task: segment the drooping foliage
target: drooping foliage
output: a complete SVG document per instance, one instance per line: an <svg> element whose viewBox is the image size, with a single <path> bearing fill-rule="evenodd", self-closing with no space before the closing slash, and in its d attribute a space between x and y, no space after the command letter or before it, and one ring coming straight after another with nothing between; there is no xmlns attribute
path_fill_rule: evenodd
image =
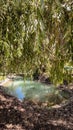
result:
<svg viewBox="0 0 73 130"><path fill-rule="evenodd" d="M62 82L64 78L70 76L70 75L67 70L67 74L64 68L66 64L72 66L73 64L73 41L72 37L73 31L73 25L72 23L73 19L73 15L72 10L73 12L72 3L73 5L72 0L30 0L32 1L26 0L27 1L21 0L1 0L0 3L0 71L6 73L15 73L13 72L20 73L29 73L29 75L31 75L35 72L36 68L40 71L41 71L41 66L44 66L46 70L47 75L49 75L54 83L61 82Z"/></svg>

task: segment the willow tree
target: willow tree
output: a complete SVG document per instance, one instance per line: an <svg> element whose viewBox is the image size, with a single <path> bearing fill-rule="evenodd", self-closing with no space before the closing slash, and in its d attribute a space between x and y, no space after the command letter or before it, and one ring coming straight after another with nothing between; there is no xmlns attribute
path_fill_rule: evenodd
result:
<svg viewBox="0 0 73 130"><path fill-rule="evenodd" d="M8 72L13 72L20 73L22 70L23 74L25 72L30 72L32 75L36 69L41 69L40 66L44 65L46 70L47 75L50 75L51 79L52 78L53 83L62 82L65 77L65 74L64 67L66 64L71 65L73 64L73 55L72 26L73 15L72 12L72 0L44 0L30 0L32 1L26 0L28 1L20 0L1 0L0 3L0 61L1 71Z"/></svg>
<svg viewBox="0 0 73 130"><path fill-rule="evenodd" d="M50 67L50 74L53 81L55 83L59 82L60 84L63 80L63 79L67 77L71 75L67 75L67 73L65 73L64 67L66 64L71 65L73 65L73 48L72 31L72 22L73 18L72 9L72 0L70 1L66 0L68 1L62 1L58 0L56 1L52 0L54 1L49 0L47 1L45 0L43 5L42 17L45 29L46 38L45 39L43 43L45 44L45 48L46 52L48 57L47 56L46 63L47 61L47 64L49 59ZM65 76L66 74L66 77Z"/></svg>
<svg viewBox="0 0 73 130"><path fill-rule="evenodd" d="M28 27L29 21L29 16L31 12L29 3L28 3L21 1L4 0L0 2L1 6L0 5L1 10L0 15L0 45L1 61L0 61L2 68L3 68L8 71L8 70L11 71L16 71L20 70L20 65L22 69L22 63L23 65L22 61L23 61L24 62L23 60L27 58L27 54L29 57L28 52L27 48L28 49L31 50L30 47L31 47L28 42L29 40L28 31L29 25ZM19 65L19 69L18 67ZM24 57L26 58L23 58Z"/></svg>
<svg viewBox="0 0 73 130"><path fill-rule="evenodd" d="M73 47L72 42L72 21L73 17L72 12L72 1L61 1L63 2L58 1L57 3L54 3L54 10L56 10L52 17L54 23L53 27L54 25L54 43L55 49L54 54L54 58L52 62L53 65L52 66L53 69L51 70L54 71L54 75L53 76L55 77L54 80L59 81L63 80L64 76L65 76L64 73L64 67L66 64L71 65L72 65L73 60L72 58L73 56L72 45Z"/></svg>

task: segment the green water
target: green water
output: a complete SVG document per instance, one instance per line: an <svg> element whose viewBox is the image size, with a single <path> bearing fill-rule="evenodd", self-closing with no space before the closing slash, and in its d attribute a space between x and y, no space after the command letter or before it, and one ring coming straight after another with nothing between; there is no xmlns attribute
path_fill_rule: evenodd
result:
<svg viewBox="0 0 73 130"><path fill-rule="evenodd" d="M35 99L41 98L49 93L53 93L55 91L55 87L53 85L49 86L41 83L39 82L27 80L23 81L24 80L16 80L12 82L11 81L11 85L10 83L9 86L7 88L7 92L19 98L20 99L22 99L26 97L27 98L37 98Z"/></svg>
<svg viewBox="0 0 73 130"><path fill-rule="evenodd" d="M50 104L54 104L52 105L56 104L60 104L63 100L64 101L66 96L68 96L68 94L65 94L61 92L53 85L49 85L43 84L37 81L25 80L26 81L22 80L16 80L12 81L9 85L9 86L6 87L6 91L7 93L16 97L21 100L30 99L30 100L34 100L36 102L40 102L38 101L43 102L48 102Z"/></svg>

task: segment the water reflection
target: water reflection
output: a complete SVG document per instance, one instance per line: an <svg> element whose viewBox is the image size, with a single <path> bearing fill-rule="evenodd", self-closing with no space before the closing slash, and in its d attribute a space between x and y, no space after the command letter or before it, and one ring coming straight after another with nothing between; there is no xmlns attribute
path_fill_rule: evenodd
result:
<svg viewBox="0 0 73 130"><path fill-rule="evenodd" d="M30 99L36 101L46 102L50 105L59 104L63 101L67 100L67 98L69 95L69 94L61 92L53 85L49 85L43 84L39 82L27 80L23 81L25 80L13 80L15 81L11 82L11 85L10 83L6 90L7 93L17 97L18 99L22 100L26 98L26 99Z"/></svg>
<svg viewBox="0 0 73 130"><path fill-rule="evenodd" d="M44 99L45 100L46 95L50 94L51 92L53 94L55 91L55 87L53 85L49 86L41 83L40 82L25 80L27 81L21 81L23 80L19 81L21 80L17 81L18 80L11 82L11 83L7 88L8 93L15 96L20 99L22 100L22 99L26 98L38 100L43 100Z"/></svg>
<svg viewBox="0 0 73 130"><path fill-rule="evenodd" d="M20 86L18 86L15 91L16 93L16 94L15 97L16 95L19 99L23 100L21 99L25 98L25 96L23 92L22 91L22 87Z"/></svg>

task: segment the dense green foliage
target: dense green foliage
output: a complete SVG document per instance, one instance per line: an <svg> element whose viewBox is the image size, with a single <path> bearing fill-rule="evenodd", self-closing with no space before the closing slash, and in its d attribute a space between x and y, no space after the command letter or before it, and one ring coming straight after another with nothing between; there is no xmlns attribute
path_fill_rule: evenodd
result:
<svg viewBox="0 0 73 130"><path fill-rule="evenodd" d="M9 73L14 73L12 72L21 73L25 73L31 75L35 72L36 68L41 72L41 66L44 66L46 70L47 75L49 75L54 83L60 82L61 83L62 82L64 78L71 80L71 76L70 73L72 73L64 70L65 65L73 66L73 41L72 37L73 31L73 25L72 23L73 19L73 15L72 10L73 12L72 4L72 0L25 0L27 1L21 0L0 0L0 72Z"/></svg>

